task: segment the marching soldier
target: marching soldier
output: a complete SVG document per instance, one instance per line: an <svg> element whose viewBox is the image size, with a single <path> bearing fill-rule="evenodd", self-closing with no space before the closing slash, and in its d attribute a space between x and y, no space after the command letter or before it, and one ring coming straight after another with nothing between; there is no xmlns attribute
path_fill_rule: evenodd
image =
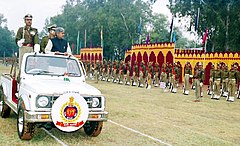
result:
<svg viewBox="0 0 240 146"><path fill-rule="evenodd" d="M200 97L202 96L201 93L202 95L203 81L205 80L205 76L202 63L200 62L198 65L198 70L197 68L196 73L194 77L195 79L195 90L196 100L195 98L194 102L200 102Z"/></svg>
<svg viewBox="0 0 240 146"><path fill-rule="evenodd" d="M194 77L193 81L191 89L192 88L194 91L195 87L195 83L196 79ZM195 76L198 68L198 64L196 64L194 68L194 76Z"/></svg>
<svg viewBox="0 0 240 146"><path fill-rule="evenodd" d="M165 89L166 87L167 80L167 76L166 63L163 63L162 66L160 78L160 88ZM165 93L167 90L164 90Z"/></svg>
<svg viewBox="0 0 240 146"><path fill-rule="evenodd" d="M169 89L171 86L171 78L170 78L172 75L172 65L168 63L167 64L166 72L167 74L167 86L166 84L167 88L169 85Z"/></svg>
<svg viewBox="0 0 240 146"><path fill-rule="evenodd" d="M221 76L221 64L217 64L217 68L214 72L214 76L213 81L214 79L213 89L213 93L211 98L214 99L219 99L220 97L220 90Z"/></svg>
<svg viewBox="0 0 240 146"><path fill-rule="evenodd" d="M233 102L234 100L235 93L236 89L236 83L238 83L238 74L239 74L237 70L237 65L232 64L232 67L230 71L229 70L229 74L228 79L229 79L228 83L228 87L229 95L226 99L228 101L229 101Z"/></svg>
<svg viewBox="0 0 240 146"><path fill-rule="evenodd" d="M136 60L133 67L132 83L132 86L136 86L137 85L138 75L138 64Z"/></svg>
<svg viewBox="0 0 240 146"><path fill-rule="evenodd" d="M131 81L130 75L131 71L131 67L130 62L129 60L126 65L126 81L125 85L130 85Z"/></svg>
<svg viewBox="0 0 240 146"><path fill-rule="evenodd" d="M171 78L172 84L171 82L172 86L171 92L173 93L176 93L177 91L177 79L176 81L177 76L178 68L177 70L178 67L176 63L174 63L172 71L172 80Z"/></svg>
<svg viewBox="0 0 240 146"><path fill-rule="evenodd" d="M211 95L213 91L214 78L214 74L215 70L213 63L211 66L210 73L209 84L208 91L208 95Z"/></svg>
<svg viewBox="0 0 240 146"><path fill-rule="evenodd" d="M227 90L228 92L227 87L229 73L228 68L228 66L226 65L222 67L224 68L221 70L221 75L222 89L222 94L221 95L225 97L229 96L228 95L228 94Z"/></svg>
<svg viewBox="0 0 240 146"><path fill-rule="evenodd" d="M159 78L160 68L158 63L156 61L155 65L154 70L155 73L154 78L155 87L158 87L159 83Z"/></svg>
<svg viewBox="0 0 240 146"><path fill-rule="evenodd" d="M139 87L144 87L145 85L146 70L146 68L144 64L144 62L141 62L139 69Z"/></svg>
<svg viewBox="0 0 240 146"><path fill-rule="evenodd" d="M87 77L91 78L90 77L90 73L91 67L90 61L88 61L86 62L87 66L86 71Z"/></svg>
<svg viewBox="0 0 240 146"><path fill-rule="evenodd" d="M113 63L113 65L112 70L113 68L112 73L113 78L112 82L115 83L116 83L117 77L117 63L116 59Z"/></svg>
<svg viewBox="0 0 240 146"><path fill-rule="evenodd" d="M153 62L148 62L147 75L147 87L145 88L150 89L151 89L152 85L153 81L152 83L152 79L155 73L154 74Z"/></svg>
<svg viewBox="0 0 240 146"><path fill-rule="evenodd" d="M192 72L190 63L188 62L187 62L185 67L184 74L184 82L183 93L184 95L188 95L189 93L189 79L191 75L192 77Z"/></svg>
<svg viewBox="0 0 240 146"><path fill-rule="evenodd" d="M122 84L124 80L124 75L125 69L123 61L121 59L119 69L119 84Z"/></svg>
<svg viewBox="0 0 240 146"><path fill-rule="evenodd" d="M24 21L26 25L24 27L20 27L17 32L15 42L16 40L16 43L19 47L19 67L21 67L22 58L25 53L30 53L34 51L34 49L40 51L40 48L38 35L38 31L37 29L32 27L32 15L30 14L28 14L24 16Z"/></svg>
<svg viewBox="0 0 240 146"><path fill-rule="evenodd" d="M99 79L100 68L100 64L98 60L97 60L95 64L94 65L94 73L95 79L95 83L98 83Z"/></svg>

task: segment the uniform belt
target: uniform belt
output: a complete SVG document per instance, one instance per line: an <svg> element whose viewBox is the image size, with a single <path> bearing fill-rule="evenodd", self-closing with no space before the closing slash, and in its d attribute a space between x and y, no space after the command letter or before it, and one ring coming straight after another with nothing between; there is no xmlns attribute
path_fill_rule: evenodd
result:
<svg viewBox="0 0 240 146"><path fill-rule="evenodd" d="M228 79L231 80L237 80L235 79Z"/></svg>
<svg viewBox="0 0 240 146"><path fill-rule="evenodd" d="M23 46L32 47L34 46L32 44L28 44L24 43Z"/></svg>

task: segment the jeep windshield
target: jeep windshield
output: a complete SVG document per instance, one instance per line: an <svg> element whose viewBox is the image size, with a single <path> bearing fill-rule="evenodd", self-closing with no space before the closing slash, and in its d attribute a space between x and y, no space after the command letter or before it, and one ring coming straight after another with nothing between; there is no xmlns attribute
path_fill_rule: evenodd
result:
<svg viewBox="0 0 240 146"><path fill-rule="evenodd" d="M25 67L25 71L27 74L40 75L62 76L66 75L71 76L81 76L81 73L80 68L78 63L75 59L71 58L61 57L47 56L43 56L33 55L27 57Z"/></svg>

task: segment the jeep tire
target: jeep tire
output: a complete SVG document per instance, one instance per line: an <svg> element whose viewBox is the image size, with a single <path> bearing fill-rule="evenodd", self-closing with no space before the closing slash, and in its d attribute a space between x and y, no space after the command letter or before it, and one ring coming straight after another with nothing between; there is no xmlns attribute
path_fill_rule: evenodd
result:
<svg viewBox="0 0 240 146"><path fill-rule="evenodd" d="M20 103L18 107L17 118L17 128L18 134L20 139L24 140L28 140L32 139L34 133L34 129L35 127L34 123L27 123L25 119L25 117L24 110L25 112L24 104L22 103Z"/></svg>
<svg viewBox="0 0 240 146"><path fill-rule="evenodd" d="M5 102L5 98L6 98L3 91L2 86L0 89L0 106L1 104L0 109L0 114L2 118L8 118L10 115L11 109Z"/></svg>
<svg viewBox="0 0 240 146"><path fill-rule="evenodd" d="M84 131L88 136L97 137L101 132L103 125L103 121L89 121L85 123L84 127Z"/></svg>

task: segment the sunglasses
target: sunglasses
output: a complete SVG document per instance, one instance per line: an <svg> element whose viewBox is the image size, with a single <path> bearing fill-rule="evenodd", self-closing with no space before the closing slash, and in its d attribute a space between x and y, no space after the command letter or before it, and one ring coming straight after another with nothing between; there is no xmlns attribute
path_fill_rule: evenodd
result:
<svg viewBox="0 0 240 146"><path fill-rule="evenodd" d="M32 21L32 19L24 19L27 21Z"/></svg>

